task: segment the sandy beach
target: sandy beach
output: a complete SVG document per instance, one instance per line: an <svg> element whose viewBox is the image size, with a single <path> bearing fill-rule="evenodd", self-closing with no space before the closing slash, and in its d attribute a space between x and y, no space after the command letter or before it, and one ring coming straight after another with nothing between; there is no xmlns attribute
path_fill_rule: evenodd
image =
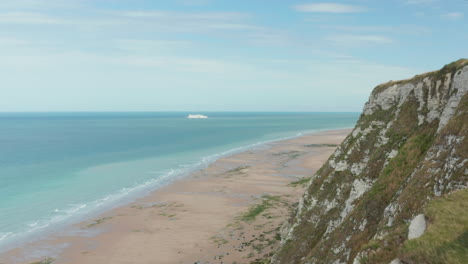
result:
<svg viewBox="0 0 468 264"><path fill-rule="evenodd" d="M16 249L0 256L0 263L30 263L41 259L23 259L35 248L61 248L60 252L50 256L54 263L81 264L130 263L134 264L211 263L249 263L269 255L279 243L279 228L290 214L291 205L298 201L305 187L305 178L310 178L319 169L349 132L349 128L309 134L292 139L268 143L260 147L220 159L205 168L154 192L150 195L125 206L111 210L90 221L79 224L76 228L82 230L97 231L94 236L73 235L52 237L21 249Z"/></svg>

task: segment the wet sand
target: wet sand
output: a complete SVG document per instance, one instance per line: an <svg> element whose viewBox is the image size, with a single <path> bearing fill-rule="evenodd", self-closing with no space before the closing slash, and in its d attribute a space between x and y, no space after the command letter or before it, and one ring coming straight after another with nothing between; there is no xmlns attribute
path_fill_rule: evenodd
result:
<svg viewBox="0 0 468 264"><path fill-rule="evenodd" d="M298 201L304 190L306 182L299 179L312 177L333 152L336 147L351 130L345 129L308 134L297 138L269 143L257 148L222 158L207 167L152 193L148 196L125 206L111 210L90 221L82 223L75 227L79 230L95 231L99 234L91 236L83 236L79 234L54 237L30 245L25 249L16 249L0 256L0 263L32 263L32 259L25 260L26 255L31 256L31 251L35 248L59 249L56 254L52 254L53 263L82 264L139 264L248 263L266 257L275 250L279 242L279 227L290 216L292 205Z"/></svg>

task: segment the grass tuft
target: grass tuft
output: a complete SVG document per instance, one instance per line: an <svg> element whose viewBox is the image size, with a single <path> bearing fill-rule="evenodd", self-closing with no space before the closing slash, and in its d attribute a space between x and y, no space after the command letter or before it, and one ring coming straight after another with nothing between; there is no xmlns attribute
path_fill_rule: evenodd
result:
<svg viewBox="0 0 468 264"><path fill-rule="evenodd" d="M250 168L250 166L242 165L244 166L239 166L235 168L229 170L225 173L235 173L244 174L246 169Z"/></svg>
<svg viewBox="0 0 468 264"><path fill-rule="evenodd" d="M112 219L112 217L104 217L96 220L92 223L86 226L89 227L87 228L92 227L98 225L108 220Z"/></svg>
<svg viewBox="0 0 468 264"><path fill-rule="evenodd" d="M337 147L340 145L336 144L306 144L308 145L304 145L304 147L311 147L309 148L314 147Z"/></svg>
<svg viewBox="0 0 468 264"><path fill-rule="evenodd" d="M243 216L242 214L241 220L249 222L255 220L257 216L261 214L268 209L272 207L273 207L275 202L281 202L280 197L278 196L267 195L263 195L262 198L262 202L259 204L252 206Z"/></svg>
<svg viewBox="0 0 468 264"><path fill-rule="evenodd" d="M310 180L310 178L302 178L304 179L300 179L296 181L289 183L289 185L293 187L302 186L306 185Z"/></svg>
<svg viewBox="0 0 468 264"><path fill-rule="evenodd" d="M52 258L46 258L40 261L31 263L32 264L50 264L54 262L54 259Z"/></svg>
<svg viewBox="0 0 468 264"><path fill-rule="evenodd" d="M294 159L306 153L302 151L283 151L285 152L274 153L273 156L285 156L289 158L290 159Z"/></svg>

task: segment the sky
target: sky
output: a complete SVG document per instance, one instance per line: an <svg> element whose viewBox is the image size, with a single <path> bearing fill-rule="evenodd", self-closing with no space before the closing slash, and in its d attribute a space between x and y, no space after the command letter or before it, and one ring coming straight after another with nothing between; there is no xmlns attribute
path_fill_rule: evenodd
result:
<svg viewBox="0 0 468 264"><path fill-rule="evenodd" d="M438 69L446 64L468 55L468 0L357 0L351 1L237 0L0 0L0 112L99 111L343 111L360 112L370 93L379 83L412 77L416 74Z"/></svg>

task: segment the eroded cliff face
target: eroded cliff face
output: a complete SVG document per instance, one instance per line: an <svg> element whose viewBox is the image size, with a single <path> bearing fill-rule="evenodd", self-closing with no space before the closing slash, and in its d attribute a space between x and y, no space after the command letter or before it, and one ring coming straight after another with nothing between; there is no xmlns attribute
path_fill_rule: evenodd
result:
<svg viewBox="0 0 468 264"><path fill-rule="evenodd" d="M416 76L413 79L383 84L374 89L354 130L337 149L327 162L311 180L290 221L282 227L283 236L281 248L273 258L271 263L391 263L405 262L405 257L401 255L401 248L411 232L410 238L423 234L425 227L424 207L433 199L460 189L465 189L468 185L468 60L459 60L438 71Z"/></svg>

